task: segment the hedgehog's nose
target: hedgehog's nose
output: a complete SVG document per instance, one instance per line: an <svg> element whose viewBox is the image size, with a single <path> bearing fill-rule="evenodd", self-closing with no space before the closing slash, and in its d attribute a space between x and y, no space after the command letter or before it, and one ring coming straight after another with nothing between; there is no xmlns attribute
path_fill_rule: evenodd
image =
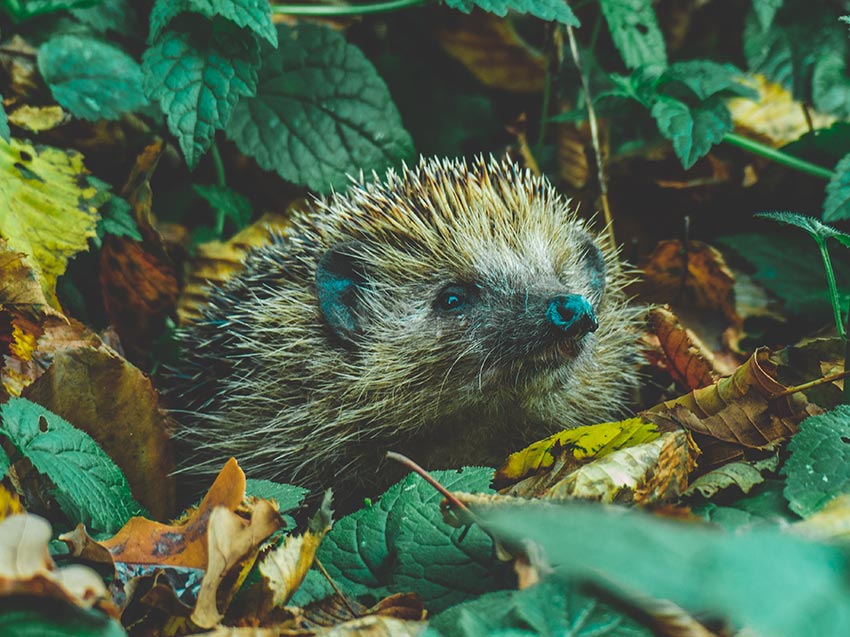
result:
<svg viewBox="0 0 850 637"><path fill-rule="evenodd" d="M587 333L596 331L598 327L598 322L592 306L584 296L575 294L555 296L548 303L546 316L551 325L564 335L573 338L581 337Z"/></svg>

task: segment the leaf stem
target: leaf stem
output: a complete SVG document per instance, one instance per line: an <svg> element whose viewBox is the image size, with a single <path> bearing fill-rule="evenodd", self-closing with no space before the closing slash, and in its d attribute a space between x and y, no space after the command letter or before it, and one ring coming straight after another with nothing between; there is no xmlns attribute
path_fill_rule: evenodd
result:
<svg viewBox="0 0 850 637"><path fill-rule="evenodd" d="M330 17L364 15L386 13L421 6L429 3L429 0L391 0L384 2L368 3L356 5L290 5L284 4L272 5L272 13L282 15L305 16L319 16Z"/></svg>
<svg viewBox="0 0 850 637"><path fill-rule="evenodd" d="M223 188L226 187L226 178L224 166L217 144L214 141L210 148L210 153L214 166L216 177L216 182L218 186Z"/></svg>
<svg viewBox="0 0 850 637"><path fill-rule="evenodd" d="M833 308L834 316L838 333L843 340L847 341L847 334L844 323L841 316L840 303L838 295L836 280L825 240L819 237L815 238L819 248L823 262L828 284L830 300Z"/></svg>
<svg viewBox="0 0 850 637"><path fill-rule="evenodd" d="M724 137L723 141L765 158L793 169L813 176L829 180L833 178L834 171L798 158L779 150L734 133L727 133Z"/></svg>

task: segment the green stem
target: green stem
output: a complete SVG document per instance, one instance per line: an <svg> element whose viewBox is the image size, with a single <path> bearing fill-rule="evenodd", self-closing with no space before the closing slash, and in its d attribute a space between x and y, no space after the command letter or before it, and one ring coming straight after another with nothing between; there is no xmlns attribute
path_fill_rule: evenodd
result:
<svg viewBox="0 0 850 637"><path fill-rule="evenodd" d="M363 15L386 13L428 4L430 0L388 0L390 1L355 5L272 5L272 11L276 14L299 16L320 16L329 17Z"/></svg>
<svg viewBox="0 0 850 637"><path fill-rule="evenodd" d="M226 185L226 179L224 165L216 143L214 141L210 149L210 153L214 166L216 177L216 182L218 186L224 188Z"/></svg>
<svg viewBox="0 0 850 637"><path fill-rule="evenodd" d="M835 172L831 170L795 157L766 145L747 138L734 133L727 133L724 137L723 141L778 163L807 174L829 180L833 178Z"/></svg>
<svg viewBox="0 0 850 637"><path fill-rule="evenodd" d="M841 338L846 341L847 339L847 333L841 315L840 305L836 281L826 243L822 238L818 237L816 239L822 258L827 279L830 298L834 313L837 330Z"/></svg>

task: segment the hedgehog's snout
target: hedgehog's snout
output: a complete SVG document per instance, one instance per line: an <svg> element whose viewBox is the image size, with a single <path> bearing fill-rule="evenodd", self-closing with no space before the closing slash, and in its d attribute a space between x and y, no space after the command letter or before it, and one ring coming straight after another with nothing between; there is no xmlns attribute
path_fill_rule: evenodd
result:
<svg viewBox="0 0 850 637"><path fill-rule="evenodd" d="M579 338L588 333L596 331L599 325L596 315L590 303L584 296L578 294L557 295L549 300L546 311L546 317L550 325L558 334L571 338Z"/></svg>

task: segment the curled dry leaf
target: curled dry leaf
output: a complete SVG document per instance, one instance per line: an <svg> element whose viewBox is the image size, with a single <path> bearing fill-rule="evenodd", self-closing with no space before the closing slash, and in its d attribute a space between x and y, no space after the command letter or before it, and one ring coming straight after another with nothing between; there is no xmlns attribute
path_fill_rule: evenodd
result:
<svg viewBox="0 0 850 637"><path fill-rule="evenodd" d="M48 552L51 530L49 523L41 517L27 514L9 516L0 523L0 597L19 595L29 595L57 599L84 608L95 607L116 619L119 613L111 600L101 577L93 570L85 566L73 565L57 569Z"/></svg>
<svg viewBox="0 0 850 637"><path fill-rule="evenodd" d="M168 434L168 417L158 408L158 394L148 377L127 361L106 347L65 349L55 352L52 365L33 383L22 392L25 397L59 415L76 427L92 436L115 462L127 479L134 495L156 518L165 518L172 514L174 504L173 459Z"/></svg>
<svg viewBox="0 0 850 637"><path fill-rule="evenodd" d="M745 449L763 449L795 433L799 422L808 416L822 411L799 393L780 396L787 388L774 378L775 368L766 349L759 349L732 375L709 387L695 390L681 397L658 405L641 414L664 429L672 429L682 426L689 430L704 454L700 464L703 471L742 457Z"/></svg>
<svg viewBox="0 0 850 637"><path fill-rule="evenodd" d="M647 320L651 330L657 337L664 356L665 368L677 384L686 389L692 390L711 385L719 379L722 374L716 368L714 356L698 337L680 323L669 307L669 306L652 308L647 314Z"/></svg>
<svg viewBox="0 0 850 637"><path fill-rule="evenodd" d="M421 597L414 593L400 593L386 597L370 608L351 598L342 599L339 595L334 595L309 605L301 611L300 620L308 622L314 626L331 627L350 620L372 615L376 615L409 621L420 621L425 619L426 611Z"/></svg>
<svg viewBox="0 0 850 637"><path fill-rule="evenodd" d="M302 628L295 628L290 631L283 631L278 627L268 628L246 627L238 628L220 627L211 632L204 633L204 637L279 637L290 634L305 637L417 637L426 631L427 625L426 621L410 621L377 615L374 615L351 620L331 627L318 629L313 631Z"/></svg>
<svg viewBox="0 0 850 637"><path fill-rule="evenodd" d="M536 92L542 89L545 79L545 61L543 56L529 47L519 36L509 21L503 20L494 15L483 12L476 12L468 16L453 12L444 14L444 19L436 30L437 41L446 53L459 61L485 86L515 92Z"/></svg>
<svg viewBox="0 0 850 637"><path fill-rule="evenodd" d="M191 323L201 318L201 307L206 303L210 285L223 283L242 268L244 258L249 250L268 242L273 232L285 229L289 222L289 216L277 214L266 214L255 223L245 228L226 242L213 241L199 245L185 284L178 301L177 311L181 326Z"/></svg>

